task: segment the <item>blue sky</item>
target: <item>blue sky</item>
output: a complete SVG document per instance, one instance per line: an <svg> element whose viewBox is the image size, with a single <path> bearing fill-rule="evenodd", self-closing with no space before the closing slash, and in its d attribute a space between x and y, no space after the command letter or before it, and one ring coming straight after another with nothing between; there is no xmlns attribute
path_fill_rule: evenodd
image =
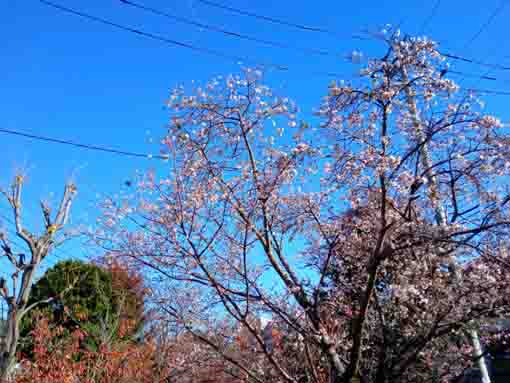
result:
<svg viewBox="0 0 510 383"><path fill-rule="evenodd" d="M2 36L0 68L1 78L0 103L1 127L91 144L108 146L138 152L154 153L157 147L147 141L149 136L157 137L163 134L167 116L163 106L170 89L178 83L189 84L193 79L203 81L214 75L236 72L240 65L214 57L167 45L55 10L35 0L22 2L10 0L0 3L0 32ZM358 49L366 55L377 51L373 42L354 40L348 37L364 28L376 29L385 23L400 24L403 33L426 34L442 43L453 53L510 66L508 34L509 4L475 40L471 39L502 2L497 0L477 1L441 1L433 17L428 18L437 1L382 0L361 2L326 1L314 2L284 0L280 1L216 0L222 3L266 15L338 31L338 37L300 31L233 14L206 6L194 0L169 1L143 0L143 4L237 32L308 48L320 48L339 54L326 58L283 49L272 48L184 25L130 7L117 0L92 1L54 0L60 4L155 34L231 54L287 65L292 69L287 72L272 72L268 74L269 83L296 100L306 118L319 102L331 78L314 75L313 72L335 72L349 77L358 69L341 57ZM29 179L26 196L27 220L33 226L37 199L62 190L64 181L73 175L80 192L73 214L74 222L93 223L95 193L114 193L138 169L161 165L152 160L130 158L104 153L87 151L0 134L3 157L0 169L0 182L5 185L18 168L28 169ZM470 80L464 83L490 89L510 90L510 73L494 71L500 82ZM487 106L506 122L510 119L507 104L510 97L487 97ZM456 69L483 75L487 70L478 66L454 63ZM78 256L83 253L79 246L68 246L63 254ZM0 204L0 213L8 213L6 204ZM429 20L423 32L423 24Z"/></svg>

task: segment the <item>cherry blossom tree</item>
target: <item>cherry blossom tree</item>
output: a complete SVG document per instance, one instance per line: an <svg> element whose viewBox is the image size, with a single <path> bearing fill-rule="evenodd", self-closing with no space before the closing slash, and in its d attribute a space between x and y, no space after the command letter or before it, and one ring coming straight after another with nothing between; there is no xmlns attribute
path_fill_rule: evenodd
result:
<svg viewBox="0 0 510 383"><path fill-rule="evenodd" d="M509 196L506 187L510 165L508 132L498 119L484 113L476 93L462 91L447 75L447 66L435 43L423 38L401 37L397 30L380 38L387 51L383 58L371 59L358 80L332 84L316 113L321 122L316 126L298 121L298 107L289 98L275 94L264 82L261 71L246 68L241 76L218 77L188 92L181 86L172 91L168 105L171 115L168 131L161 141L163 154L169 157L167 174L149 171L137 181L136 189L106 200L96 240L113 254L128 259L145 270L152 280L154 301L159 310L225 361L234 375L253 382L410 382L449 381L477 359L466 335L487 318L508 312L509 275L503 267L508 252ZM270 349L252 318L271 317L286 333L286 349ZM254 346L248 355L232 348L232 338L240 327L251 334Z"/></svg>
<svg viewBox="0 0 510 383"><path fill-rule="evenodd" d="M63 195L56 213L52 214L50 206L46 202L41 202L45 230L40 234L32 233L25 228L22 216L22 191L24 183L23 175L18 175L8 190L0 190L5 197L12 211L15 235L24 242L28 248L30 254L18 253L13 249L9 236L6 231L0 230L0 240L3 257L9 262L12 271L10 287L6 278L0 278L0 296L5 302L7 306L7 331L4 342L0 344L0 382L8 379L15 364L20 334L21 320L28 312L42 302L40 301L29 304L30 294L35 275L40 265L52 250L66 240L67 235L64 229L67 223L72 202L76 194L77 190L74 184L70 183L65 186ZM56 297L52 297L44 301L48 303ZM73 283L69 284L68 288L72 287Z"/></svg>

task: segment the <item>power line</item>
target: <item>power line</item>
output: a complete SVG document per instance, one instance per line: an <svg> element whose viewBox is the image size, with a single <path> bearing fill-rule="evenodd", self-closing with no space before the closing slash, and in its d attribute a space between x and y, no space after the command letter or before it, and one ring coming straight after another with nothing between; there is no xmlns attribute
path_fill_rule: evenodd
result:
<svg viewBox="0 0 510 383"><path fill-rule="evenodd" d="M40 2L56 9L82 17L91 20L144 37L163 42L172 45L188 49L222 58L232 62L241 62L245 61L262 66L271 67L277 70L286 71L292 69L285 65L269 63L261 63L250 58L225 54L223 52L197 46L168 38L138 29L123 25L95 16L79 11L45 0L40 0ZM461 56L446 52L439 52L445 57L494 69L509 71L510 67L499 64L488 63L478 60ZM126 0L119 0L124 3L155 13L168 17L174 17L173 15ZM313 71L309 74L331 77L342 77L340 73L332 72ZM244 38L249 36L242 35L224 30L222 31L237 37L242 36ZM138 157L150 157L150 155L140 154L134 154ZM264 41L269 43L280 44L277 42L271 42L267 40L256 39L261 42ZM111 151L111 149L99 148L96 150ZM480 76L484 79L492 79L487 76ZM206 24L196 23L204 28ZM203 2L212 3L207 0L198 0ZM316 31L315 27L307 30ZM133 156L133 152L126 155ZM264 15L263 19L268 19ZM328 30L318 30L324 32ZM155 156L156 159L161 156Z"/></svg>
<svg viewBox="0 0 510 383"><path fill-rule="evenodd" d="M244 57L226 54L220 51L194 45L147 32L131 27L123 25L86 13L73 9L45 0L39 0L41 3L67 13L73 14L89 20L95 21L109 26L148 38L166 43L175 46L218 57L229 61L238 62L242 61L255 62L254 60ZM262 65L273 67L279 70L289 70L286 66L271 64L264 64Z"/></svg>
<svg viewBox="0 0 510 383"><path fill-rule="evenodd" d="M168 38L138 29L123 25L51 2L47 0L40 0L42 3L62 11L69 13L116 28L148 38L161 41L172 45L219 57L231 61L250 61L257 64L256 61L245 57L229 55L219 51L201 47ZM318 32L332 34L336 34L336 32L324 28L308 26L301 24L274 18L259 14L227 6L208 0L196 0L201 3L270 22L289 26L311 32ZM8 133L58 143L76 146L87 149L96 150L124 155L137 157L166 159L168 158L164 156L136 153L83 144L20 132L0 129L0 132ZM510 67L499 64L488 63L478 60L446 52L439 52L443 56L454 60L458 60L494 69L509 71ZM156 13L170 16L170 14L126 0L119 0L124 3ZM476 91L489 94L500 95L509 95L506 91L476 89L467 89L470 91ZM502 10L504 4L501 4L495 11L484 25L480 29L482 32ZM276 64L259 64L257 65L270 66L278 70L287 71L290 69L288 66ZM312 72L313 74L324 75L330 77L341 77L340 74L331 72ZM480 79L493 80L496 78L485 75L479 76ZM351 35L350 38L356 38L367 39L357 35ZM476 33L479 35L480 31Z"/></svg>
<svg viewBox="0 0 510 383"><path fill-rule="evenodd" d="M42 3L59 10L71 14L106 25L147 38L163 42L167 44L195 51L201 53L221 58L230 62L238 63L247 62L257 66L273 69L280 71L288 71L292 69L285 65L259 61L251 58L226 54L220 51L194 45L179 41L131 27L120 24L86 13L73 9L45 0L38 0ZM307 72L312 75L338 78L342 76L338 73L334 72L312 71Z"/></svg>
<svg viewBox="0 0 510 383"><path fill-rule="evenodd" d="M447 72L448 74L461 76L462 78L463 79L468 78L472 78L480 80L484 80L495 81L502 83L510 83L510 79L502 79L492 75L489 75L490 71L490 70L482 74L472 73L448 69Z"/></svg>
<svg viewBox="0 0 510 383"><path fill-rule="evenodd" d="M420 29L420 34L424 33L427 27L430 23L434 16L436 15L437 11L438 10L441 3L441 0L437 0L434 5L430 13L424 21Z"/></svg>
<svg viewBox="0 0 510 383"><path fill-rule="evenodd" d="M327 34L337 37L346 38L353 38L362 40L366 40L367 38L363 36L355 34L349 35L340 34L332 30L321 27L313 26L308 26L303 24L281 19L279 19L236 8L225 5L208 0L197 0L197 2L201 3L208 6L217 8L231 12L261 20L272 23L286 26L305 31L311 32L315 32Z"/></svg>
<svg viewBox="0 0 510 383"><path fill-rule="evenodd" d="M486 94L495 95L510 96L510 91L492 90L487 89L471 88L466 88L466 91L470 92Z"/></svg>
<svg viewBox="0 0 510 383"><path fill-rule="evenodd" d="M465 49L473 43L494 20L504 8L506 5L507 0L502 0L500 3L487 19L480 27L474 35L465 43L464 48ZM493 65L484 65L488 68L483 75L480 79L484 79L482 77L487 77L491 71L491 69L501 69ZM461 81L467 77L465 75Z"/></svg>
<svg viewBox="0 0 510 383"><path fill-rule="evenodd" d="M287 26L310 32L319 32L328 34L337 35L337 33L329 29L313 26L309 26L287 20L279 19L272 17L237 8L232 7L209 0L195 0L199 3L231 12L273 23ZM490 63L475 59L447 52L440 53L444 56L454 60L462 61L494 69L503 70L510 70L510 67L498 64ZM503 9L506 4L504 0L501 3L498 7L490 16L487 21L483 24L477 32L466 44L467 46L474 41L490 24L494 19ZM422 30L425 28L438 11L441 1L437 0L430 14L424 22L422 26ZM351 35L350 38L367 39L366 37L359 35Z"/></svg>
<svg viewBox="0 0 510 383"><path fill-rule="evenodd" d="M119 0L123 3L144 11L171 19L178 22L204 29L224 34L228 36L255 42L279 48L290 49L301 52L305 54L314 54L324 56L332 55L332 53L326 50L310 48L302 48L272 40L268 40L231 31L215 26L191 20L185 17L179 16L154 8L142 4L127 0Z"/></svg>
<svg viewBox="0 0 510 383"><path fill-rule="evenodd" d="M314 26L308 26L287 20L279 19L245 10L228 6L209 0L195 0L198 2L206 5L242 15L251 17L268 22L279 24L291 27L310 32L316 32L337 35L337 33L328 29ZM470 63L494 69L509 71L510 67L499 64L489 63L472 58L470 58L448 52L440 52L443 56L451 59ZM487 21L480 29L475 36L470 39L474 41L501 11L503 7L502 3L495 11ZM425 28L430 21L436 14L441 2L442 1L438 0L435 4L430 14L423 24L422 29ZM355 34L347 37L351 38L355 38L363 40L367 40L369 38ZM341 36L345 38L346 36Z"/></svg>
<svg viewBox="0 0 510 383"><path fill-rule="evenodd" d="M471 58L469 58L454 54L446 52L440 52L442 51L438 52L443 56L454 60L465 62L493 69L505 71L509 71L510 67L505 65L490 63Z"/></svg>
<svg viewBox="0 0 510 383"><path fill-rule="evenodd" d="M481 74L469 73L453 70L448 69L448 73L450 74L454 74L459 75L463 77L475 78L483 80L499 81L496 77L487 75L487 73L480 75Z"/></svg>
<svg viewBox="0 0 510 383"><path fill-rule="evenodd" d="M507 0L502 0L499 5L491 14L485 22L481 26L477 31L466 43L463 48L465 49L475 41L503 10L507 4Z"/></svg>
<svg viewBox="0 0 510 383"><path fill-rule="evenodd" d="M0 128L0 133L3 133L28 138L35 140L71 146L86 150L99 151L120 155L142 158L152 158L168 160L168 156L162 155L153 155L108 148L100 146L91 145L79 143L63 139L44 136L18 131ZM503 95L507 96L510 95L510 91L506 91L474 88L467 88L466 91L497 95ZM486 79L494 80L496 79L485 75ZM457 72L455 73L464 74L461 72Z"/></svg>
<svg viewBox="0 0 510 383"><path fill-rule="evenodd" d="M2 133L24 137L32 139L66 145L88 150L100 151L105 152L126 156L144 158L153 158L167 160L169 157L162 155L155 155L139 153L122 150L115 149L99 146L79 143L72 141L44 136L18 131L0 128L0 133Z"/></svg>

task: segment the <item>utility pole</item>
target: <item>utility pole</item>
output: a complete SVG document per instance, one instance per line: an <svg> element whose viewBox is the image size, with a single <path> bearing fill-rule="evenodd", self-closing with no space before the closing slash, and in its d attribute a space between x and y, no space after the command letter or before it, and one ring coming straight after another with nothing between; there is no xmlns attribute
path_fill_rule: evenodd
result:
<svg viewBox="0 0 510 383"><path fill-rule="evenodd" d="M415 130L417 144L421 144L420 154L422 165L426 171L425 175L427 180L427 186L431 203L435 211L436 222L441 227L445 227L447 223L446 215L440 201L438 190L437 180L432 173L432 164L428 150L428 147L425 142L426 138L423 131L421 120L419 116L415 96L412 87L405 85L404 90L408 107L411 117L413 126ZM484 357L480 357L482 353L478 334L476 330L469 331L474 350L474 356L481 374L482 379L482 383L491 383ZM406 66L403 63L400 67L403 84L409 84L409 78ZM451 265L455 279L457 275L457 266L453 261ZM392 46L397 52L399 49L398 42Z"/></svg>

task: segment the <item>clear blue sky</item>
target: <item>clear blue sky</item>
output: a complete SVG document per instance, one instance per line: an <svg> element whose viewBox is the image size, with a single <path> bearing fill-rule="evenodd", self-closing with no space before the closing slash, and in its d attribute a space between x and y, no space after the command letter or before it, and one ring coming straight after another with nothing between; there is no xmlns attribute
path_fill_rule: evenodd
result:
<svg viewBox="0 0 510 383"><path fill-rule="evenodd" d="M163 106L169 90L177 83L189 84L192 79L205 81L213 75L230 73L238 70L238 65L217 58L170 46L55 10L35 0L21 1L7 0L0 3L1 58L0 63L0 127L139 152L154 152L158 147L147 142L148 135L157 137L163 134L167 116ZM344 39L308 32L303 32L214 9L192 0L171 1L140 0L143 4L235 31L306 48L320 48L338 53L338 57L319 57L230 38L217 33L203 31L134 9L115 0L92 1L54 0L60 4L155 34L232 54L288 65L292 70L286 73L271 73L268 80L298 102L307 117L325 92L330 78L311 75L317 71L338 72L350 77L357 68L340 57L356 49L368 54L374 51L374 43L354 40L347 37L365 27L375 29L386 23L400 24L403 32L411 34L424 33L444 43L452 53L510 65L508 31L510 12L510 3L473 42L469 41L500 4L500 0L442 1L423 32L423 26L437 1L388 0L350 1L280 1L216 0L225 4L271 16L337 31ZM135 171L156 164L153 160L127 158L104 153L87 151L0 134L3 158L0 167L0 182L5 185L18 167L28 169L30 181L27 187L27 219L33 223L37 198L60 191L65 180L73 173L80 192L73 214L75 222L86 222L93 208L90 204L97 192L115 192ZM501 116L506 123L509 119L508 104L510 97L487 97L489 108ZM502 82L481 81L478 87L510 91L510 72L493 71ZM455 64L456 69L482 74L487 70L476 66ZM68 254L80 252L75 246L65 250ZM0 204L0 212L7 213L6 204Z"/></svg>

